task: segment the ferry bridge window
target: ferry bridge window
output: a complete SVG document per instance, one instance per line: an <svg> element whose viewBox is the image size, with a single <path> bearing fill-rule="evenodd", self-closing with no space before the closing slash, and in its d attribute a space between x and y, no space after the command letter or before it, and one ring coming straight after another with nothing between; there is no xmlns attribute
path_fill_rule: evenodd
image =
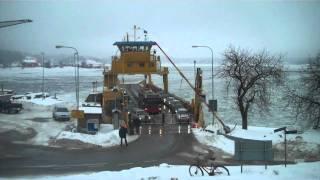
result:
<svg viewBox="0 0 320 180"><path fill-rule="evenodd" d="M137 46L133 46L132 49L133 51L137 51Z"/></svg>
<svg viewBox="0 0 320 180"><path fill-rule="evenodd" d="M140 46L138 47L139 51L144 51L144 46Z"/></svg>
<svg viewBox="0 0 320 180"><path fill-rule="evenodd" d="M128 63L127 66L128 67L132 67L134 65L132 63Z"/></svg>

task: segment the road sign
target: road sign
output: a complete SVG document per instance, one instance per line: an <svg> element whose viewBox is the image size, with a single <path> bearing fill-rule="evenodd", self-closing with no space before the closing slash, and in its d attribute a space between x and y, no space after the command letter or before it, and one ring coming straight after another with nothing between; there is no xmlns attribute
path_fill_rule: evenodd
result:
<svg viewBox="0 0 320 180"><path fill-rule="evenodd" d="M210 110L212 113L212 108L216 113L217 109L217 100L209 100L209 112Z"/></svg>
<svg viewBox="0 0 320 180"><path fill-rule="evenodd" d="M285 131L285 134L297 134L297 130L291 130L289 131Z"/></svg>
<svg viewBox="0 0 320 180"><path fill-rule="evenodd" d="M284 130L286 130L286 127L282 127L277 129L276 130L275 128L274 133Z"/></svg>
<svg viewBox="0 0 320 180"><path fill-rule="evenodd" d="M297 130L291 130L287 131L286 128L287 127L284 127L280 128L276 129L275 128L274 133L281 131L285 132L284 133L284 137L285 151L285 166L286 168L287 160L287 142L286 135L289 134L296 134L297 132Z"/></svg>

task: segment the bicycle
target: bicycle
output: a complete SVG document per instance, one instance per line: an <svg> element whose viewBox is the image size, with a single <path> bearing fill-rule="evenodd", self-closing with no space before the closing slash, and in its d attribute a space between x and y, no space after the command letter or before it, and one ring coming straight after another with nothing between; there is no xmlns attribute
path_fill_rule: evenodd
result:
<svg viewBox="0 0 320 180"><path fill-rule="evenodd" d="M230 175L229 171L226 167L222 165L218 165L213 163L211 163L209 167L205 165L201 165L201 160L198 159L197 163L195 164L190 165L189 170L190 177L191 176L204 176L204 170L209 176L222 175ZM209 158L210 161L215 161L215 158Z"/></svg>

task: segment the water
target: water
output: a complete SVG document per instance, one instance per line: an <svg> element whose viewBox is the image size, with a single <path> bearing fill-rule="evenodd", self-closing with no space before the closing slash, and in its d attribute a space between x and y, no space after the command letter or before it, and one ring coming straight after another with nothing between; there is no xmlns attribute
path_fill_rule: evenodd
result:
<svg viewBox="0 0 320 180"><path fill-rule="evenodd" d="M286 106L286 102L283 98L284 89L281 85L280 87L272 87L272 91L271 96L272 104L270 108L270 112L263 115L258 113L257 109L252 110L249 115L249 125L273 127L287 126L294 125L296 121L294 114L290 108ZM19 68L13 68L9 69L0 69L0 84L3 84L5 88L15 90L17 94L23 94L27 92L41 92L42 84L42 68L27 68L23 69ZM52 95L57 94L57 96L66 99L72 103L75 103L74 70L72 67L66 67L64 68L57 68L45 69L45 91L50 93ZM225 81L215 76L214 81L215 97L218 101L218 115L227 123L233 123L241 124L241 117L234 103L233 96L231 89L227 93ZM80 101L81 103L92 89L92 82L97 81L100 88L102 90L103 76L103 69L84 69L80 68ZM194 93L187 83L183 80L178 73L173 67L169 67L169 91L185 99L190 100L194 97ZM211 66L201 66L203 73L203 83L204 93L207 94L207 99L211 98ZM194 71L193 66L181 66L180 68L193 85L194 83ZM123 78L125 83L134 83L143 80L143 75L124 76L120 75L119 78L121 82ZM152 75L153 82L157 85L163 88L162 77L157 75ZM290 72L287 73L289 81L293 81L299 77L299 72ZM205 107L204 111L206 124L210 124L212 121L212 117ZM217 68L215 67L215 73Z"/></svg>

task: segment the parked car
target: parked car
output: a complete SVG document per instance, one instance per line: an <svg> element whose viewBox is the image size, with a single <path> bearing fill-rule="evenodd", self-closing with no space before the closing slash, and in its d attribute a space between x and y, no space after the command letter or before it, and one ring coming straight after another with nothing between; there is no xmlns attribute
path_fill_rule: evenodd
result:
<svg viewBox="0 0 320 180"><path fill-rule="evenodd" d="M138 108L134 108L132 112L130 113L132 113L131 116L132 119L136 119L134 118L141 120L139 121L143 121L146 122L151 120L151 116L142 109Z"/></svg>
<svg viewBox="0 0 320 180"><path fill-rule="evenodd" d="M10 101L12 100L6 101L1 101L0 99L0 112L9 113L15 113L15 114L19 112L23 109L23 107L21 103L17 103Z"/></svg>
<svg viewBox="0 0 320 180"><path fill-rule="evenodd" d="M67 121L70 120L70 113L68 109L66 107L62 106L55 106L53 112L53 114L52 115L54 120L63 120Z"/></svg>
<svg viewBox="0 0 320 180"><path fill-rule="evenodd" d="M189 123L191 119L191 115L190 114L186 108L178 108L176 111L176 117L177 121L181 123L181 122L188 123Z"/></svg>

